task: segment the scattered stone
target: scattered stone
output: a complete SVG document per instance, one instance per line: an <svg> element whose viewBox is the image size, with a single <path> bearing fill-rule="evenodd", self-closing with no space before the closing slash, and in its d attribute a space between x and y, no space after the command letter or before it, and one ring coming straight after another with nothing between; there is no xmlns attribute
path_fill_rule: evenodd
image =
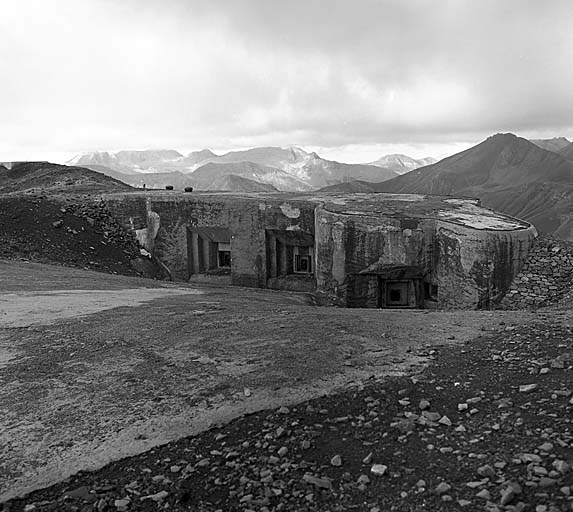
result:
<svg viewBox="0 0 573 512"><path fill-rule="evenodd" d="M557 459L552 462L552 466L556 469L555 470L562 474L564 474L568 472L571 466L566 462L560 459Z"/></svg>
<svg viewBox="0 0 573 512"><path fill-rule="evenodd" d="M434 494L440 495L444 494L449 491L452 487L448 483L444 482L441 482L434 490Z"/></svg>
<svg viewBox="0 0 573 512"><path fill-rule="evenodd" d="M330 479L326 478L320 478L307 473L307 474L303 475L302 479L307 483L309 483L317 487L325 489L332 490L332 483Z"/></svg>
<svg viewBox="0 0 573 512"><path fill-rule="evenodd" d="M141 497L140 499L143 500L149 499L156 502L159 502L166 498L169 494L167 491L164 490L157 493Z"/></svg>
<svg viewBox="0 0 573 512"><path fill-rule="evenodd" d="M452 424L451 420L446 416L444 416L446 415L442 416L438 422L439 423L446 426L451 426Z"/></svg>
<svg viewBox="0 0 573 512"><path fill-rule="evenodd" d="M509 504L515 498L516 494L514 490L511 486L507 487L501 491L501 495L500 504L501 506L505 506Z"/></svg>
<svg viewBox="0 0 573 512"><path fill-rule="evenodd" d="M118 512L123 512L127 511L131 501L129 497L127 497L123 499L118 499L114 500L114 505L116 508Z"/></svg>
<svg viewBox="0 0 573 512"><path fill-rule="evenodd" d="M517 457L521 462L526 463L534 462L537 463L541 462L541 458L539 455L530 453L523 453L518 455L517 456Z"/></svg>
<svg viewBox="0 0 573 512"><path fill-rule="evenodd" d="M549 487L556 485L557 481L555 479L547 477L546 478L545 476L540 478L538 485L542 488Z"/></svg>
<svg viewBox="0 0 573 512"><path fill-rule="evenodd" d="M490 481L488 480L490 479L486 479L484 480L468 482L465 485L468 487L473 489L481 487Z"/></svg>
<svg viewBox="0 0 573 512"><path fill-rule="evenodd" d="M75 498L82 499L86 497L90 494L90 489L86 486L82 486L77 488L70 491L66 491L63 495L71 498Z"/></svg>
<svg viewBox="0 0 573 512"><path fill-rule="evenodd" d="M476 497L489 501L491 500L491 493L486 489L481 489L476 495Z"/></svg>
<svg viewBox="0 0 573 512"><path fill-rule="evenodd" d="M441 418L441 414L437 413L438 412L423 411L422 414L423 417L432 422L436 422Z"/></svg>
<svg viewBox="0 0 573 512"><path fill-rule="evenodd" d="M382 476L387 472L388 468L386 465L378 464L373 464L371 468L370 472L376 475L381 476Z"/></svg>
<svg viewBox="0 0 573 512"><path fill-rule="evenodd" d="M371 452L362 460L363 464L368 465L372 462L373 458L373 452Z"/></svg>
<svg viewBox="0 0 573 512"><path fill-rule="evenodd" d="M331 458L330 463L332 466L336 466L337 467L342 465L342 460L340 456L341 455L335 455L335 456Z"/></svg>
<svg viewBox="0 0 573 512"><path fill-rule="evenodd" d="M483 477L494 478L495 476L495 471L492 466L488 465L485 465L478 468L477 471L478 474Z"/></svg>

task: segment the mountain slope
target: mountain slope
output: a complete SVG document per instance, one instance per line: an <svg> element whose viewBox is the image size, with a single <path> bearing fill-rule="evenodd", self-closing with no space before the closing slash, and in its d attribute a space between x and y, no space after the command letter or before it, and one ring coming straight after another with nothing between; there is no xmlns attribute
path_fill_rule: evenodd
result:
<svg viewBox="0 0 573 512"><path fill-rule="evenodd" d="M374 193L378 192L378 183L376 183L360 180L355 180L348 182L340 183L324 187L318 190L320 192L335 193L339 194L362 193Z"/></svg>
<svg viewBox="0 0 573 512"><path fill-rule="evenodd" d="M241 177L262 184L270 185L277 190L286 191L303 191L312 190L308 184L286 172L276 168L265 166L248 161L241 162L221 163L208 163L202 166L188 176L192 185L196 190L220 190L219 186L223 177L231 175ZM228 185L234 182L226 180Z"/></svg>
<svg viewBox="0 0 573 512"><path fill-rule="evenodd" d="M47 162L20 162L16 163L0 165L0 193L26 192L31 190L52 192L95 193L116 192L132 189L129 185L95 171L81 167L60 165Z"/></svg>
<svg viewBox="0 0 573 512"><path fill-rule="evenodd" d="M432 164L436 162L435 158L428 157L421 159L415 159L403 154L391 154L384 156L369 165L371 165L386 168L394 171L399 174L403 174L421 167Z"/></svg>
<svg viewBox="0 0 573 512"><path fill-rule="evenodd" d="M564 147L557 152L566 159L572 161L573 161L573 143L570 143L570 144Z"/></svg>
<svg viewBox="0 0 573 512"><path fill-rule="evenodd" d="M210 190L241 192L278 192L278 189L272 185L259 182L240 176L230 174L226 174L215 179L211 183Z"/></svg>
<svg viewBox="0 0 573 512"><path fill-rule="evenodd" d="M544 150L524 139L511 134L498 134L467 150L442 160L434 164L373 186L377 192L411 193L471 196L481 198L483 205L534 223L539 231L550 234L557 233L567 239L572 239L573 233L569 233L566 227L573 216L570 205L573 198L573 163L556 153Z"/></svg>
<svg viewBox="0 0 573 512"><path fill-rule="evenodd" d="M388 181L380 187L386 191L439 194L477 193L521 185L533 182L573 183L573 165L558 154L541 149L525 139L509 134L499 134L489 138L472 148L444 159L432 165L411 172Z"/></svg>
<svg viewBox="0 0 573 512"><path fill-rule="evenodd" d="M558 152L572 143L564 137L555 137L551 139L532 139L529 141L537 146L548 151Z"/></svg>

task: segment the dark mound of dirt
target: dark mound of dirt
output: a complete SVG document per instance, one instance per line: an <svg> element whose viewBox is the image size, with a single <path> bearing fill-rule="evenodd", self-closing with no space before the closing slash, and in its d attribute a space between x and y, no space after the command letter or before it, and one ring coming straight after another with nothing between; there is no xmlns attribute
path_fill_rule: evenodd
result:
<svg viewBox="0 0 573 512"><path fill-rule="evenodd" d="M57 193L97 193L126 191L133 189L129 185L98 172L81 167L60 165L47 162L19 162L8 165L0 165L0 193L11 193L29 191Z"/></svg>
<svg viewBox="0 0 573 512"><path fill-rule="evenodd" d="M126 275L143 275L132 265L141 260L139 245L132 235L127 234L111 215L103 203L94 198L73 196L51 196L27 194L0 196L0 258L27 260L76 267ZM153 266L148 265L149 271L147 275L153 278Z"/></svg>
<svg viewBox="0 0 573 512"><path fill-rule="evenodd" d="M344 393L313 400L293 407L253 414L197 436L181 440L107 466L94 473L83 472L55 486L6 503L4 510L73 511L189 510L200 511L420 511L462 510L559 512L573 510L573 398L573 332L568 315L556 313L540 316L531 325L517 327L504 325L465 346L434 351L435 361L421 376L376 382Z"/></svg>

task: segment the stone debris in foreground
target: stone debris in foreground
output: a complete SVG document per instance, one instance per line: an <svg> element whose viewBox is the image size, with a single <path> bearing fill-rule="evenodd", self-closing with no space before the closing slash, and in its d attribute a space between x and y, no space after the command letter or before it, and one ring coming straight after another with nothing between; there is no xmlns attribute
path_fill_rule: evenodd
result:
<svg viewBox="0 0 573 512"><path fill-rule="evenodd" d="M25 510L60 511L180 510L261 512L374 510L395 512L458 510L494 512L573 512L573 405L571 401L573 370L565 368L539 373L552 359L573 351L573 322L565 315L550 322L541 313L529 326L493 332L462 347L450 347L437 354L432 365L414 379L404 377L356 385L352 389L305 403L250 415L213 430L110 465L98 472L81 474L57 486L11 502L9 512Z"/></svg>

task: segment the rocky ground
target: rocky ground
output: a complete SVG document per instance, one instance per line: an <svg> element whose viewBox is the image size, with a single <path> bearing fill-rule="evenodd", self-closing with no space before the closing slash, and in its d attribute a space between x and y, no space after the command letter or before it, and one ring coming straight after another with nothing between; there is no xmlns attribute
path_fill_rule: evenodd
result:
<svg viewBox="0 0 573 512"><path fill-rule="evenodd" d="M3 510L90 511L167 510L339 511L502 510L547 512L573 510L573 333L571 312L554 309L539 314L528 325L502 325L465 345L434 350L434 362L421 374L375 381L337 394L240 418L226 425L111 464L96 472L79 474L55 486L6 503Z"/></svg>

